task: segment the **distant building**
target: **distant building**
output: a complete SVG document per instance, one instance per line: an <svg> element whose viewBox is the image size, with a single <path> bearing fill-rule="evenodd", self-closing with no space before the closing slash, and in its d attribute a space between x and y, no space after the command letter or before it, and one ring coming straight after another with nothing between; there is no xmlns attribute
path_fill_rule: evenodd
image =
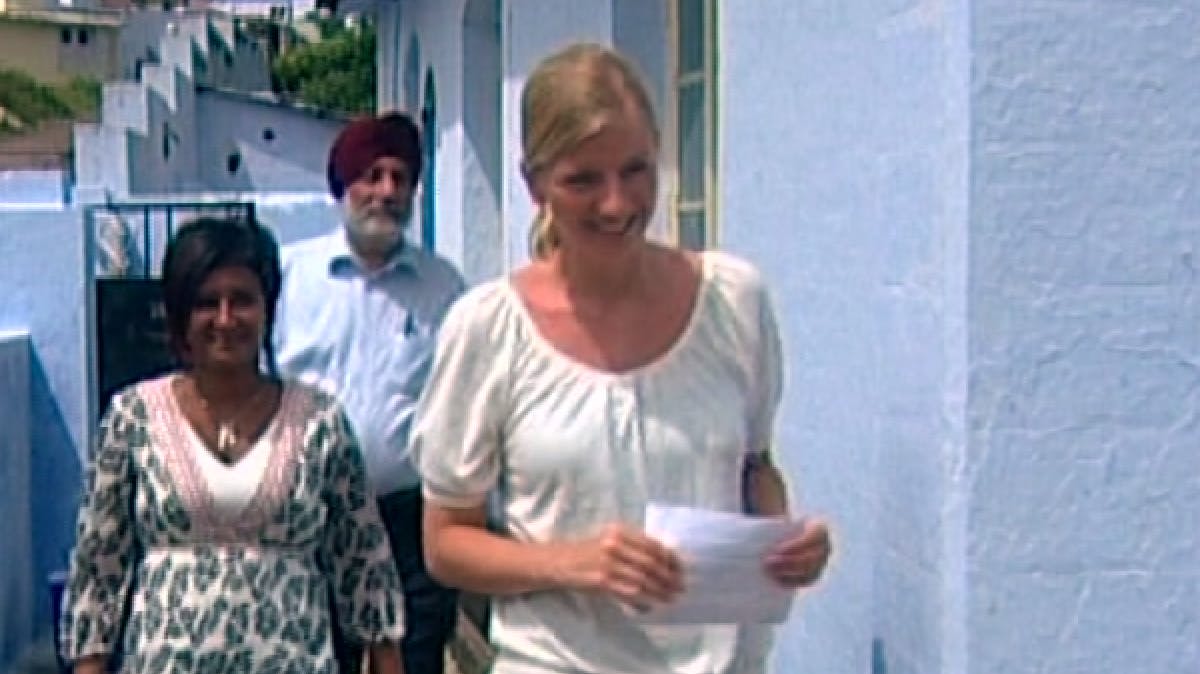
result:
<svg viewBox="0 0 1200 674"><path fill-rule="evenodd" d="M137 9L124 12L109 11L23 10L0 15L0 52L22 56L35 48L21 49L17 39L5 39L4 29L30 44L45 47L50 38L73 41L106 48L91 68L105 79L99 118L78 124L72 137L67 124L52 124L15 138L0 139L0 196L10 203L66 203L78 197L85 202L178 192L325 192L325 152L343 121L312 109L285 103L272 95L268 48L259 32L251 32L236 18L208 11ZM65 71L48 66L38 71L34 62L53 65L72 61L31 56L29 66L14 62L11 66L47 81L66 78ZM63 28L61 39L47 27Z"/></svg>
<svg viewBox="0 0 1200 674"><path fill-rule="evenodd" d="M270 75L265 51L229 17L205 13L145 13L131 15L141 21L168 19L155 40L143 39L144 51L154 57L136 63L137 78L105 85L102 118L95 124L78 124L75 136L75 195L84 202L129 198L138 195L212 191L257 192L325 192L325 152L343 122L314 110L284 103L270 93ZM154 36L153 24L143 32Z"/></svg>
<svg viewBox="0 0 1200 674"><path fill-rule="evenodd" d="M60 84L78 76L101 80L113 79L121 75L120 37L123 20L119 12L103 10L72 10L18 9L10 6L6 11L0 12L0 68L22 71L43 82Z"/></svg>

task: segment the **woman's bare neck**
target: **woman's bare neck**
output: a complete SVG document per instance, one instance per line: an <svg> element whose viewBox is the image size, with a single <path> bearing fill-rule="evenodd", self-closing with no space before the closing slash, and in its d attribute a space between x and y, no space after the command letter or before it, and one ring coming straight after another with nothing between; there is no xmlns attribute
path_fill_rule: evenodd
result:
<svg viewBox="0 0 1200 674"><path fill-rule="evenodd" d="M198 394L210 402L229 401L236 401L244 399L249 391L255 390L261 381L261 377L257 370L248 368L235 370L211 370L207 368L193 368L189 373Z"/></svg>
<svg viewBox="0 0 1200 674"><path fill-rule="evenodd" d="M620 259L610 260L600 260L586 254L575 254L569 250L558 250L548 261L548 269L553 277L560 283L565 295L576 301L602 305L619 303L645 296L652 284L656 266L655 260L662 252L648 244L630 251Z"/></svg>

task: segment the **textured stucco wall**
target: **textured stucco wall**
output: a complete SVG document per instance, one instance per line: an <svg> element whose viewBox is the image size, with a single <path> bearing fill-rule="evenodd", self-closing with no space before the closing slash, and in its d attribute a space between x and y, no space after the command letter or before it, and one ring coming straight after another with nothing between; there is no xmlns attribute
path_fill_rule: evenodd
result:
<svg viewBox="0 0 1200 674"><path fill-rule="evenodd" d="M958 672L950 663L962 639L951 627L961 589L946 547L961 541L961 528L953 517L953 468L962 454L964 340L966 43L964 2L755 2L753 11L734 11L723 4L719 26L719 246L745 255L759 265L772 289L779 312L788 362L785 398L778 431L778 453L803 510L825 512L834 523L838 551L823 587L805 597L777 638L775 671L794 673Z"/></svg>
<svg viewBox="0 0 1200 674"><path fill-rule="evenodd" d="M970 671L1195 674L1200 668L1200 428L1196 421L1200 311L1195 262L1200 223L1200 115L1200 5L1187 1L1140 3L978 0L972 5L971 176L970 357Z"/></svg>
<svg viewBox="0 0 1200 674"><path fill-rule="evenodd" d="M0 671L5 671L33 639L35 626L30 621L37 583L30 551L32 545L30 495L30 482L32 455L30 413L30 342L28 333L17 331L0 331L0 422L0 497L0 583Z"/></svg>

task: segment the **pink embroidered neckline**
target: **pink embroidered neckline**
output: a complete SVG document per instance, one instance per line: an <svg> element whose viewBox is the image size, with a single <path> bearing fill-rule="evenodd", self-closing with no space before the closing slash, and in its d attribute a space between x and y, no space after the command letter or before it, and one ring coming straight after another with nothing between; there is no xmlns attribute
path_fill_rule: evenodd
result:
<svg viewBox="0 0 1200 674"><path fill-rule="evenodd" d="M214 542L230 543L256 539L284 498L292 482L293 469L301 452L303 419L300 390L284 383L280 404L262 439L269 443L269 455L264 473L250 501L242 512L232 517L220 515L214 505L214 499L191 447L189 433L195 433L174 396L172 383L178 375L171 374L143 383L141 387L152 421L148 430L170 477L177 489L183 505L190 517L194 533Z"/></svg>

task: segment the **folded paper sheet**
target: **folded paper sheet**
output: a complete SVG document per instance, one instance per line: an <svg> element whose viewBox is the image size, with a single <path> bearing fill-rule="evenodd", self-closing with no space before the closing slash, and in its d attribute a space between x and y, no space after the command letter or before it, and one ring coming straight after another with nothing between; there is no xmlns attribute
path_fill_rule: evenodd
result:
<svg viewBox="0 0 1200 674"><path fill-rule="evenodd" d="M798 522L745 516L739 514L684 507L664 506L650 503L646 512L645 528L647 533L677 551L683 560L685 592L672 604L654 609L640 616L643 622L661 624L684 624L781 623L787 618L795 593L778 586L765 573L762 560L769 550L797 530Z"/></svg>

